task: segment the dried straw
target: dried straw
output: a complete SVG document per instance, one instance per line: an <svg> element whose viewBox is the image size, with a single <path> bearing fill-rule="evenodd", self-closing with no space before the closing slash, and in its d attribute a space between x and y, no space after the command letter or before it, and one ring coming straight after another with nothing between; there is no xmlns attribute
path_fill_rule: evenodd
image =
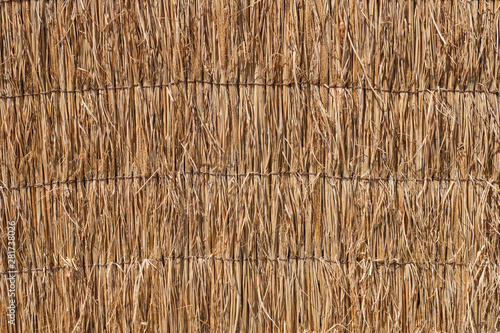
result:
<svg viewBox="0 0 500 333"><path fill-rule="evenodd" d="M0 0L0 224L3 259L0 270L7 275L7 220L17 220L16 327L7 324L7 281L0 282L0 332L70 331L177 332L282 332L391 331L414 332L491 332L500 330L499 206L500 175L499 0L447 1L290 0L144 1L72 1Z"/></svg>

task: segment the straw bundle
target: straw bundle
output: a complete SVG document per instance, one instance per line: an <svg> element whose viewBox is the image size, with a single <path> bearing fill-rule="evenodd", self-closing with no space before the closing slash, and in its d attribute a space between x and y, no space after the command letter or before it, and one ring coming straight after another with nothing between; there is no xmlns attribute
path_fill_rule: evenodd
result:
<svg viewBox="0 0 500 333"><path fill-rule="evenodd" d="M482 332L500 330L500 106L499 79L500 1L240 0L142 1L0 0L0 221L3 275L7 275L7 221L16 220L16 325L7 323L8 283L4 277L0 284L0 331L111 332L308 332L415 331Z"/></svg>

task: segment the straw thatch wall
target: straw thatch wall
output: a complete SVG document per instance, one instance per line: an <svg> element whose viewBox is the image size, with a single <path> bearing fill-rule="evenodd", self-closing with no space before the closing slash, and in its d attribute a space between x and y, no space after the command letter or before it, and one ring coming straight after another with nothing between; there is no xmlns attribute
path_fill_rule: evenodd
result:
<svg viewBox="0 0 500 333"><path fill-rule="evenodd" d="M0 0L0 223L2 251L1 272L7 275L7 221L16 220L16 326L9 325L6 312L8 283L3 276L0 285L0 331L26 332L218 332L251 331L322 332L401 331L494 332L500 330L500 111L498 87L500 68L500 1L348 0L237 0L233 1L115 0Z"/></svg>

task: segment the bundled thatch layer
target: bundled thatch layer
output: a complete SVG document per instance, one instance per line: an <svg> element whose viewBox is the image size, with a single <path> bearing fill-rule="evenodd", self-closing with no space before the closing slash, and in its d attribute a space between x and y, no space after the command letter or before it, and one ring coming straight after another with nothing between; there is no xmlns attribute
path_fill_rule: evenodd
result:
<svg viewBox="0 0 500 333"><path fill-rule="evenodd" d="M135 331L168 332L199 331L500 331L500 204L499 1L374 1L370 0L308 1L239 0L235 1L68 1L0 0L0 188L2 247L7 243L6 221L17 220L17 326L8 325L5 311L0 317L0 331ZM2 278L0 303L3 312L8 302L6 280ZM9 269L2 249L2 271Z"/></svg>

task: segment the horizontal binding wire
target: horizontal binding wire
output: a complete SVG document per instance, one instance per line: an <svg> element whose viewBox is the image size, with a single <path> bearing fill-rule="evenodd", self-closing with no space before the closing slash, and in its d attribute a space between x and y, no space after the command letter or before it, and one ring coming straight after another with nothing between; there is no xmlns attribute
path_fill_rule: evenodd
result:
<svg viewBox="0 0 500 333"><path fill-rule="evenodd" d="M283 176L293 176L297 177L308 176L320 177L333 180L354 182L356 181L372 183L385 182L398 182L403 183L414 182L418 183L433 182L458 182L477 183L500 184L500 180L490 180L479 178L446 178L442 177L416 178L374 177L354 176L343 176L329 175L325 173L304 172L292 171L284 171L265 173L256 172L238 173L227 173L196 171L189 172L178 172L170 174L166 174L162 175L158 174L112 176L91 178L78 178L67 180L52 180L45 182L33 184L22 184L11 186L0 186L0 190L18 191L24 189L49 187L59 185L72 185L84 182L98 182L117 181L132 180L156 178L172 180L179 176L209 176L221 178L258 177Z"/></svg>
<svg viewBox="0 0 500 333"><path fill-rule="evenodd" d="M411 265L421 267L440 266L463 267L468 265L466 263L454 261L418 261L376 260L352 261L327 259L322 257L309 256L303 257L298 256L285 258L278 257L274 258L268 257L252 257L232 258L216 256L174 256L159 258L142 259L134 261L111 262L71 266L67 265L53 266L16 271L0 271L0 274L6 275L11 274L22 274L42 272L51 272L61 270L71 269L76 271L81 268L100 268L114 265L117 266L128 266L153 262L161 263L164 265L166 261L184 261L197 260L227 262L233 263L238 262L250 262L289 263L299 261L315 261L328 264L337 265L353 265L372 264L376 266L382 266L395 267ZM494 263L488 263L488 265L497 265Z"/></svg>
<svg viewBox="0 0 500 333"><path fill-rule="evenodd" d="M88 87L80 89L67 89L57 88L46 91L25 93L9 95L0 95L0 99L10 99L30 97L36 97L57 94L80 94L88 92L124 91L137 88L146 89L159 89L186 84L201 84L213 86L219 86L228 87L232 86L241 87L250 87L254 86L271 87L316 86L321 88L332 89L352 90L373 91L394 94L409 94L449 92L454 93L470 93L475 94L479 93L500 96L500 90L490 90L465 89L443 88L440 87L429 89L406 90L402 89L389 89L377 87L352 86L338 85L329 85L311 81L301 82L269 82L265 83L253 82L218 82L203 80L179 80L161 84L143 85L139 83L126 86L115 86L93 87Z"/></svg>

